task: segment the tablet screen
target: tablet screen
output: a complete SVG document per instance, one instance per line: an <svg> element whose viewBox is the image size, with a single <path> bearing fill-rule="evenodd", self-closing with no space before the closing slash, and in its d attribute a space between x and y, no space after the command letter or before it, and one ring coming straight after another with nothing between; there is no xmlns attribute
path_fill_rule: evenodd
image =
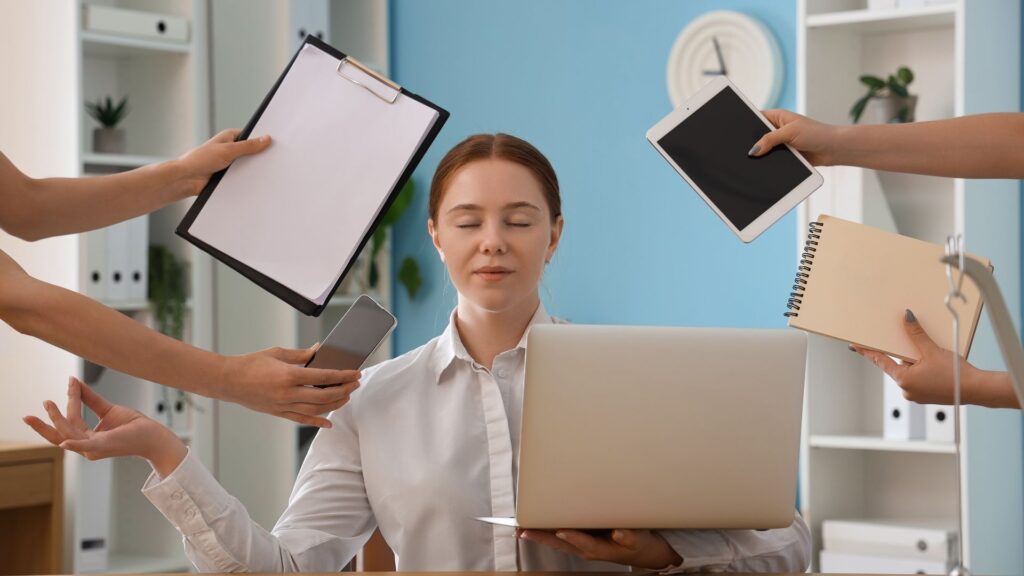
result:
<svg viewBox="0 0 1024 576"><path fill-rule="evenodd" d="M726 87L658 141L660 146L737 229L742 230L810 176L812 172L785 146L779 146L760 158L749 158L748 151L769 129L730 87Z"/></svg>

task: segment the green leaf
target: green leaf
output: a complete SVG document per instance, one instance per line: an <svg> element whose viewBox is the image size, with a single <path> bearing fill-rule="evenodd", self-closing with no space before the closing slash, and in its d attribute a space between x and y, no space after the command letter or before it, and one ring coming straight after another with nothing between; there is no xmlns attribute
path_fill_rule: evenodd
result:
<svg viewBox="0 0 1024 576"><path fill-rule="evenodd" d="M908 94L905 86L900 83L894 75L890 75L887 83L887 87L891 93L901 97L907 97Z"/></svg>
<svg viewBox="0 0 1024 576"><path fill-rule="evenodd" d="M412 179L409 179L403 187L381 221L381 227L393 226L402 216L411 204L414 197L414 184Z"/></svg>
<svg viewBox="0 0 1024 576"><path fill-rule="evenodd" d="M903 106L899 111L893 121L899 123L907 123L909 120L909 107Z"/></svg>
<svg viewBox="0 0 1024 576"><path fill-rule="evenodd" d="M850 118L854 124L858 123L861 116L869 100L875 95L873 90L858 100L853 106L850 111Z"/></svg>
<svg viewBox="0 0 1024 576"><path fill-rule="evenodd" d="M885 82L880 78L876 76L870 75L862 75L860 78L860 82L875 90L885 87Z"/></svg>
<svg viewBox="0 0 1024 576"><path fill-rule="evenodd" d="M410 257L406 257L403 261L398 274L398 280L406 289L409 295L410 300L414 299L423 281L417 261Z"/></svg>
<svg viewBox="0 0 1024 576"><path fill-rule="evenodd" d="M187 296L185 280L185 266L168 248L158 245L150 245L149 252L148 296L152 303L157 327L162 333L179 339L183 337L185 307Z"/></svg>
<svg viewBox="0 0 1024 576"><path fill-rule="evenodd" d="M914 79L914 75L912 71L906 66L901 66L897 72L897 76L904 86L909 85Z"/></svg>

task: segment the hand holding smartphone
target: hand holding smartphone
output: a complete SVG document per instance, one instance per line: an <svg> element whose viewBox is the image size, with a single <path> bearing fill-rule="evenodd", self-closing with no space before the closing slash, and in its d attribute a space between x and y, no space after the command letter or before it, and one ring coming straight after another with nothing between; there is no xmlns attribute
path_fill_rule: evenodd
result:
<svg viewBox="0 0 1024 576"><path fill-rule="evenodd" d="M370 356L379 346L397 324L396 318L373 299L364 294L357 299L341 318L315 353L313 358L305 365L309 367L342 370L359 370Z"/></svg>

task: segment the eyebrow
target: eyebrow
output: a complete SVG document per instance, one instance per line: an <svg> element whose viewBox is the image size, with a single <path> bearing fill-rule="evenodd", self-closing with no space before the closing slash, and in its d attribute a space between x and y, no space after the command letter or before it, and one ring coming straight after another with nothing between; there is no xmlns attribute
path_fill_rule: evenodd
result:
<svg viewBox="0 0 1024 576"><path fill-rule="evenodd" d="M526 208L540 211L540 208L530 202L522 201L507 204L503 208L503 210L510 210ZM472 204L459 204L448 210L448 214L457 211L478 211L484 209L480 205Z"/></svg>

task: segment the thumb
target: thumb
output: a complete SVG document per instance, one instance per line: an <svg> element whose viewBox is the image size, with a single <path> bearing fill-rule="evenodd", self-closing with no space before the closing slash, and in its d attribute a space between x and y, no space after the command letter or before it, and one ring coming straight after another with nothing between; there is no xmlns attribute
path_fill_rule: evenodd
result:
<svg viewBox="0 0 1024 576"><path fill-rule="evenodd" d="M621 546L631 549L636 549L637 545L637 538L634 530L617 529L612 532L612 539Z"/></svg>
<svg viewBox="0 0 1024 576"><path fill-rule="evenodd" d="M278 360L291 364L304 364L312 358L315 350L311 349L290 349L277 347L265 350L263 353Z"/></svg>
<svg viewBox="0 0 1024 576"><path fill-rule="evenodd" d="M791 125L787 125L775 130L767 133L759 139L749 151L747 156L754 157L759 157L765 155L777 146L787 142L792 138L792 132Z"/></svg>
<svg viewBox="0 0 1024 576"><path fill-rule="evenodd" d="M933 340L928 335L918 321L915 315L910 309L906 309L904 320L904 328L908 336L919 352L924 356L924 354L937 346Z"/></svg>
<svg viewBox="0 0 1024 576"><path fill-rule="evenodd" d="M249 139L231 143L227 145L232 157L237 159L239 157L259 153L266 149L271 144L271 137L267 134L254 139Z"/></svg>

